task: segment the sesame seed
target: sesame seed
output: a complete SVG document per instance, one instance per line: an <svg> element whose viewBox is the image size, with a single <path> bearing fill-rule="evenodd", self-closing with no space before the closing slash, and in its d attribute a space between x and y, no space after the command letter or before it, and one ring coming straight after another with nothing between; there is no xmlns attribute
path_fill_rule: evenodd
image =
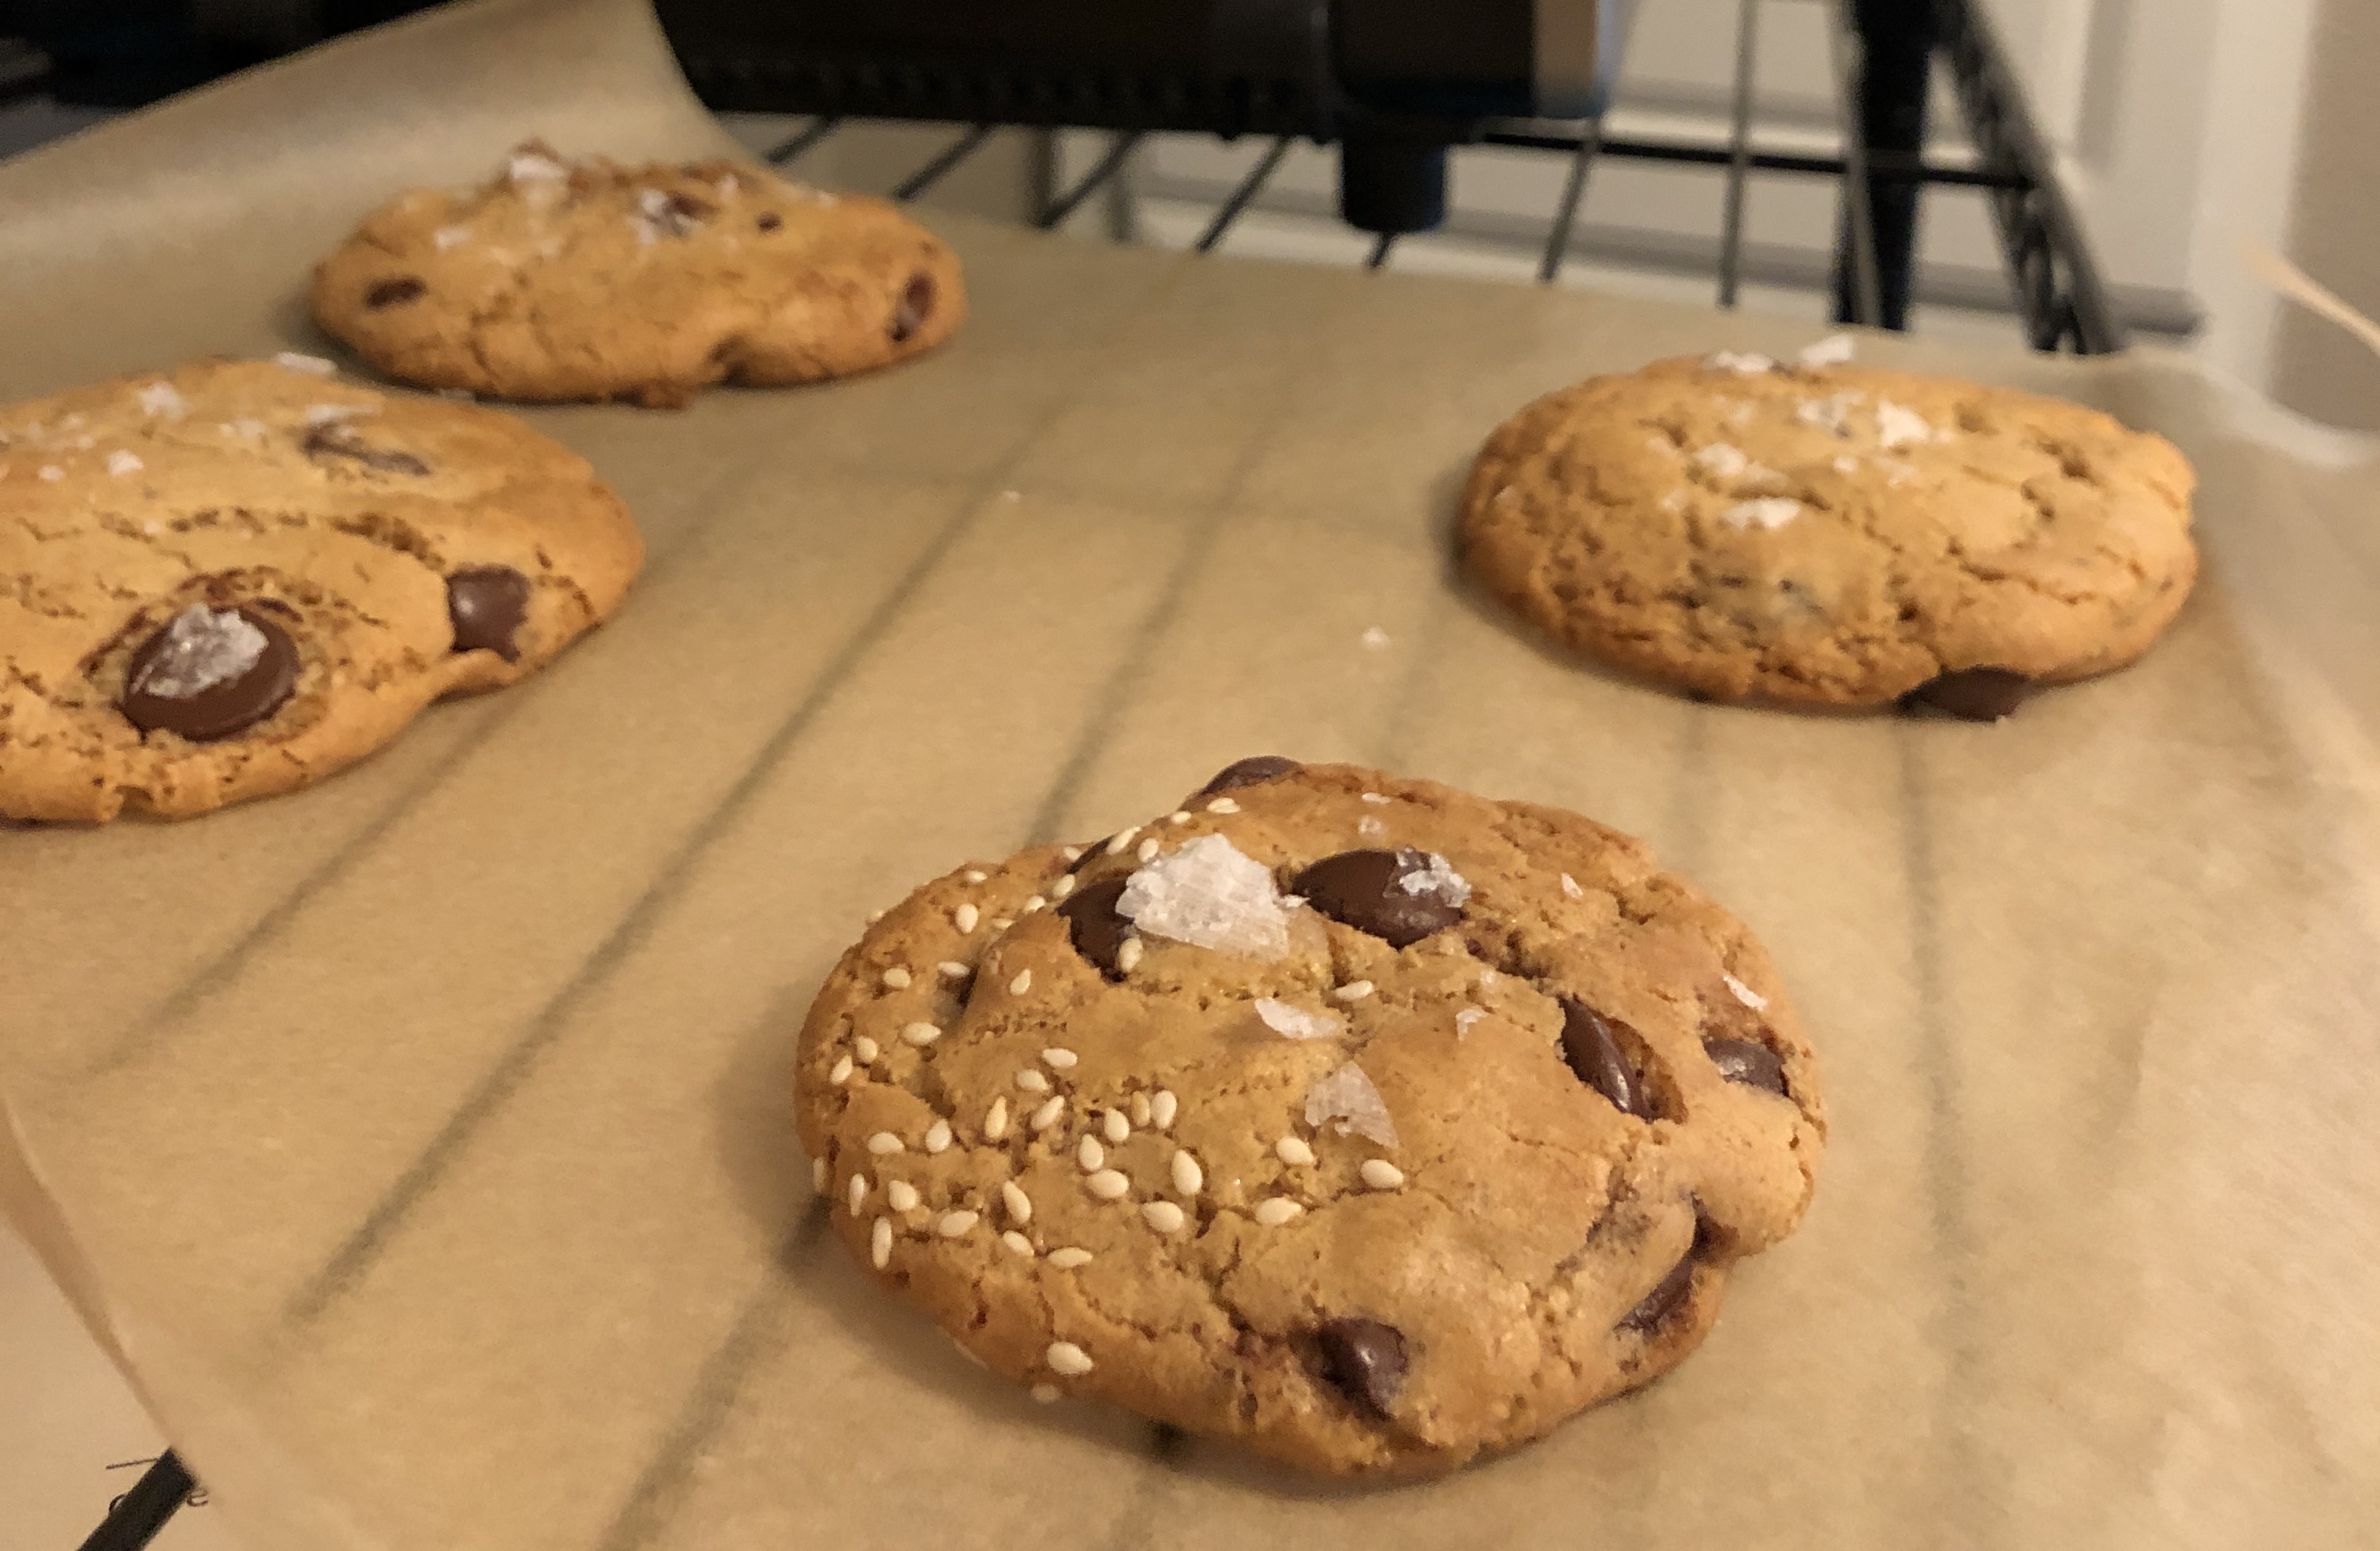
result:
<svg viewBox="0 0 2380 1551"><path fill-rule="evenodd" d="M1104 1168L1105 1158L1104 1150L1097 1138L1087 1135L1081 1138L1076 1154L1079 1166L1087 1172L1099 1172Z"/></svg>
<svg viewBox="0 0 2380 1551"><path fill-rule="evenodd" d="M1021 1225L1030 1222L1032 1215L1032 1206L1028 1195L1014 1180L1002 1182L1001 1194L1004 1206L1014 1221Z"/></svg>
<svg viewBox="0 0 2380 1551"><path fill-rule="evenodd" d="M997 1142L1003 1138L1008 1129L1009 1114L1007 1102L1004 1097L996 1097L988 1110L983 1124L983 1132L987 1140Z"/></svg>
<svg viewBox="0 0 2380 1551"><path fill-rule="evenodd" d="M1118 854L1127 847L1138 832L1137 826L1121 831L1109 840L1104 848L1104 854L1110 855Z"/></svg>
<svg viewBox="0 0 2380 1551"><path fill-rule="evenodd" d="M1169 816L1169 822L1173 825L1178 826L1185 825L1192 821L1192 816L1187 810L1179 810Z"/></svg>
<svg viewBox="0 0 2380 1551"><path fill-rule="evenodd" d="M863 1064L872 1064L880 1053L879 1045L872 1037L858 1035L854 1040L854 1051L858 1060Z"/></svg>
<svg viewBox="0 0 2380 1551"><path fill-rule="evenodd" d="M993 917L990 924L994 932L1006 932L1014 924L1012 917Z"/></svg>
<svg viewBox="0 0 2380 1551"><path fill-rule="evenodd" d="M1076 879L1072 874L1061 876L1050 887L1050 894L1052 899L1063 901L1074 891L1076 885Z"/></svg>
<svg viewBox="0 0 2380 1551"><path fill-rule="evenodd" d="M1111 1109L1103 1116L1102 1130L1108 1142L1112 1145L1120 1145L1128 1139L1131 1133L1131 1125L1122 1111Z"/></svg>
<svg viewBox="0 0 2380 1551"><path fill-rule="evenodd" d="M1172 1180L1176 1192L1184 1195L1196 1195L1203 1185L1203 1170L1193 1154L1185 1148L1175 1152L1171 1162Z"/></svg>
<svg viewBox="0 0 2380 1551"><path fill-rule="evenodd" d="M1374 984L1366 978L1335 988L1331 994L1335 999L1344 1002L1354 1002L1371 995L1375 988Z"/></svg>
<svg viewBox="0 0 2380 1551"><path fill-rule="evenodd" d="M1454 1014L1454 1024L1459 1039L1466 1038L1471 1026L1488 1014L1484 1010L1476 1008L1466 1008Z"/></svg>
<svg viewBox="0 0 2380 1551"><path fill-rule="evenodd" d="M1032 974L1029 968L1019 972L1009 983L1008 989L1013 996L1023 996L1029 991L1032 981Z"/></svg>
<svg viewBox="0 0 2380 1551"><path fill-rule="evenodd" d="M1047 1092L1050 1085L1048 1077L1038 1070L1027 1068L1019 1070L1014 1078L1014 1083L1020 1089L1036 1093Z"/></svg>
<svg viewBox="0 0 2380 1551"><path fill-rule="evenodd" d="M1001 1242L1004 1247L1021 1257L1031 1259L1035 1253L1031 1241L1023 1233L1014 1230L1003 1231L1001 1237Z"/></svg>
<svg viewBox="0 0 2380 1551"><path fill-rule="evenodd" d="M963 963L953 961L941 961L937 965L938 973L943 977L953 979L965 979L971 972L969 967Z"/></svg>
<svg viewBox="0 0 2380 1551"><path fill-rule="evenodd" d="M1206 811L1217 814L1229 815L1240 812L1240 806L1235 800L1224 796L1216 798L1206 804Z"/></svg>
<svg viewBox="0 0 2380 1551"><path fill-rule="evenodd" d="M1102 1169L1091 1174L1087 1181L1088 1187L1094 1195L1106 1200L1120 1199L1130 1191L1130 1180L1119 1170Z"/></svg>
<svg viewBox="0 0 2380 1551"><path fill-rule="evenodd" d="M1062 1048L1049 1048L1040 1052L1040 1059L1052 1069L1064 1070L1075 1068L1079 1059L1075 1051Z"/></svg>
<svg viewBox="0 0 2380 1551"><path fill-rule="evenodd" d="M1186 1219L1183 1208L1173 1203L1160 1201L1145 1204L1141 1209L1144 1219L1158 1231L1170 1233L1180 1230Z"/></svg>
<svg viewBox="0 0 2380 1551"><path fill-rule="evenodd" d="M824 1157L812 1159L812 1176L814 1192L822 1195L826 1194L828 1176L828 1163Z"/></svg>
<svg viewBox="0 0 2380 1551"><path fill-rule="evenodd" d="M1135 853L1138 860L1145 863L1154 860L1160 849L1160 842L1153 836L1142 841Z"/></svg>
<svg viewBox="0 0 2380 1551"><path fill-rule="evenodd" d="M1093 1258L1092 1251L1072 1246L1058 1249L1050 1253L1047 1258L1053 1266L1062 1269L1073 1269L1087 1264Z"/></svg>
<svg viewBox="0 0 2380 1551"><path fill-rule="evenodd" d="M1145 1128L1150 1123L1151 1112L1149 1099L1146 1094L1135 1093L1130 1098L1131 1123Z"/></svg>
<svg viewBox="0 0 2380 1551"><path fill-rule="evenodd" d="M979 917L979 911L972 902L960 903L953 913L953 923L962 934L970 934L976 929Z"/></svg>
<svg viewBox="0 0 2380 1551"><path fill-rule="evenodd" d="M1070 864L1080 859L1085 853L1087 848L1071 844L1062 847L1062 857Z"/></svg>
<svg viewBox="0 0 2380 1551"><path fill-rule="evenodd" d="M905 1145L900 1137L889 1132L880 1132L868 1138L867 1146L869 1153L876 1156L888 1156L905 1151Z"/></svg>
<svg viewBox="0 0 2380 1551"><path fill-rule="evenodd" d="M1298 1201L1286 1197L1271 1197L1258 1204L1252 1212L1256 1221L1261 1226L1269 1227L1281 1226L1302 1214L1305 1208Z"/></svg>
<svg viewBox="0 0 2380 1551"><path fill-rule="evenodd" d="M1062 1392L1056 1386L1045 1383L1037 1383L1031 1387L1029 1393L1035 1401L1045 1404L1053 1403L1062 1398Z"/></svg>
<svg viewBox="0 0 2380 1551"><path fill-rule="evenodd" d="M886 1186L886 1198L889 1206L895 1211L905 1212L914 1208L919 1204L920 1196L915 1186L907 1181L895 1180Z"/></svg>
<svg viewBox="0 0 2380 1551"><path fill-rule="evenodd" d="M1584 897L1584 890L1572 876L1565 872L1560 875L1560 886L1565 895L1573 899Z"/></svg>
<svg viewBox="0 0 2380 1551"><path fill-rule="evenodd" d="M1151 1099L1151 1117L1153 1125L1160 1130L1169 1130L1178 1112L1178 1100L1171 1089L1159 1091Z"/></svg>
<svg viewBox="0 0 2380 1551"><path fill-rule="evenodd" d="M838 1059L830 1073L830 1084L840 1085L847 1082L854 1071L854 1062L850 1055L846 1054Z"/></svg>
<svg viewBox="0 0 2380 1551"><path fill-rule="evenodd" d="M1316 1156L1310 1145L1299 1137L1283 1135L1275 1145L1274 1151L1283 1163L1293 1166L1310 1166L1316 1162Z"/></svg>
<svg viewBox="0 0 2380 1551"><path fill-rule="evenodd" d="M1137 936L1127 937L1117 950L1116 963L1119 973L1129 975L1136 968L1142 958L1145 951L1144 946Z"/></svg>
<svg viewBox="0 0 2380 1551"><path fill-rule="evenodd" d="M1038 1132L1049 1129L1062 1119L1065 1111L1065 1098L1062 1096L1052 1096L1036 1109L1030 1120L1031 1129Z"/></svg>
<svg viewBox="0 0 2380 1551"><path fill-rule="evenodd" d="M1031 915L1046 907L1049 902L1043 895L1036 894L1027 898L1021 908L1020 915Z"/></svg>
<svg viewBox="0 0 2380 1551"><path fill-rule="evenodd" d="M1361 800L1366 804L1377 805L1387 805L1393 800L1388 796L1380 794L1367 792L1361 794Z"/></svg>
<svg viewBox="0 0 2380 1551"><path fill-rule="evenodd" d="M1405 1176L1397 1167L1384 1159L1374 1158L1364 1161L1358 1172L1366 1185L1378 1190L1395 1190L1404 1183Z"/></svg>
<svg viewBox="0 0 2380 1551"><path fill-rule="evenodd" d="M879 1218L872 1227L870 1257L872 1265L880 1271L888 1266L892 1240L892 1229L889 1218Z"/></svg>
<svg viewBox="0 0 2380 1551"><path fill-rule="evenodd" d="M960 1209L944 1214L937 1222L937 1232L942 1238L955 1238L963 1236L972 1230L980 1219L980 1215L974 1210Z"/></svg>
<svg viewBox="0 0 2380 1551"><path fill-rule="evenodd" d="M941 1036L941 1030L937 1024L922 1022L914 1022L905 1025L902 1031L904 1039L914 1046L922 1047L929 1045Z"/></svg>
<svg viewBox="0 0 2380 1551"><path fill-rule="evenodd" d="M981 884L988 881L988 874L980 869L970 868L965 871L963 875L965 881L971 884Z"/></svg>
<svg viewBox="0 0 2380 1551"><path fill-rule="evenodd" d="M850 1214L856 1217L865 1202L868 1186L864 1176L855 1173L849 1180L846 1194L846 1199Z"/></svg>
<svg viewBox="0 0 2380 1551"><path fill-rule="evenodd" d="M1062 1376L1078 1376L1091 1371L1094 1365L1090 1357L1077 1345L1064 1341L1052 1341L1045 1353L1046 1363L1051 1371Z"/></svg>
<svg viewBox="0 0 2380 1551"><path fill-rule="evenodd" d="M892 966L883 971L880 979L882 986L895 990L906 988L911 985L911 974L905 967Z"/></svg>
<svg viewBox="0 0 2380 1551"><path fill-rule="evenodd" d="M952 1129L947 1120L938 1118L928 1130L924 1138L924 1147L929 1154L939 1154L944 1151L951 1145L953 1138Z"/></svg>

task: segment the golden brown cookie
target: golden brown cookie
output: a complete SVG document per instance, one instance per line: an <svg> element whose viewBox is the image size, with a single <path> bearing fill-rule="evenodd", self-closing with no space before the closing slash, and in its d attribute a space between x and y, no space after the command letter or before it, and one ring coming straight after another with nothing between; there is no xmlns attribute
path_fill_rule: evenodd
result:
<svg viewBox="0 0 2380 1551"><path fill-rule="evenodd" d="M940 240L884 200L809 189L742 162L624 167L598 157L565 162L535 142L516 150L499 176L474 193L412 190L379 210L316 270L311 304L319 322L379 369L405 382L521 401L631 399L650 406L675 406L710 384L783 385L848 375L918 355L950 337L966 311L958 260Z"/></svg>
<svg viewBox="0 0 2380 1551"><path fill-rule="evenodd" d="M1980 384L1840 365L1790 366L1729 354L1595 379L1540 399L1496 431L1477 458L1463 502L1460 537L1469 567L1484 586L1563 644L1707 697L1823 706L1876 707L1912 695L1961 715L2004 715L2030 685L2082 679L2133 662L2172 620L2190 593L2198 563L2190 531L2194 472L2172 444L2079 405Z"/></svg>
<svg viewBox="0 0 2380 1551"><path fill-rule="evenodd" d="M105 821L124 808L178 818L305 785L370 754L439 697L508 685L540 667L616 608L642 561L642 545L624 507L581 458L505 415L468 406L383 394L334 381L329 361L286 355L273 362L215 362L132 377L0 410L0 818Z"/></svg>
<svg viewBox="0 0 2380 1551"><path fill-rule="evenodd" d="M1168 815L1086 848L1046 846L935 879L881 917L834 969L802 1030L796 1088L800 1133L838 1236L880 1281L924 1308L969 1353L1040 1393L1094 1395L1319 1472L1432 1473L1542 1435L1581 1409L1647 1384L1685 1358L1711 1327L1730 1266L1786 1237L1804 1211L1826 1131L1813 1056L1766 953L1742 924L1656 866L1640 843L1574 815L1349 768L1265 758L1235 764Z"/></svg>

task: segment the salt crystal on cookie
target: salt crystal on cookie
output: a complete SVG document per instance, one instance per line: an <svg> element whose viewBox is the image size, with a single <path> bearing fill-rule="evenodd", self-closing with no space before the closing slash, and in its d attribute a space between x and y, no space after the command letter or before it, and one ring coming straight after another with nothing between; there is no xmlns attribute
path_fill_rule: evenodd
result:
<svg viewBox="0 0 2380 1551"><path fill-rule="evenodd" d="M1131 875L1114 908L1144 933L1200 947L1265 958L1280 958L1288 951L1287 909L1267 867L1240 852L1223 836L1209 834L1193 841L1170 854L1154 858Z"/></svg>

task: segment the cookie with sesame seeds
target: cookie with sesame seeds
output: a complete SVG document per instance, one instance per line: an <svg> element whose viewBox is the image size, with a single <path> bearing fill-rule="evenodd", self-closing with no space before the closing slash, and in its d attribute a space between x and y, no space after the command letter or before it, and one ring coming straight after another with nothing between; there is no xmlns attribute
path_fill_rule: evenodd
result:
<svg viewBox="0 0 2380 1551"><path fill-rule="evenodd" d="M1044 1396L1087 1395L1321 1472L1429 1475L1541 1436L1578 1411L1651 1383L1690 1354L1711 1327L1732 1266L1790 1235L1808 1203L1827 1129L1814 1057L1766 952L1742 925L1655 864L1641 843L1572 814L1352 768L1266 757L1234 764L1166 816L1086 846L1039 846L930 881L875 922L830 975L801 1030L795 1082L799 1132L835 1234L884 1287L920 1306L971 1355Z"/></svg>
<svg viewBox="0 0 2380 1551"><path fill-rule="evenodd" d="M1974 720L1998 720L2035 686L2091 678L2137 660L2180 612L2195 580L2192 467L2172 444L2082 406L1998 387L1846 365L1848 351L1820 346L1794 364L1736 354L1660 362L1631 374L1599 377L1539 399L1495 431L1477 458L1463 502L1459 538L1470 573L1488 589L1562 645L1706 698L1817 707L1928 706Z"/></svg>
<svg viewBox="0 0 2380 1551"><path fill-rule="evenodd" d="M357 233L318 266L310 297L317 321L381 370L410 383L517 401L631 400L650 407L678 406L713 384L779 386L842 377L909 358L941 345L964 321L965 299L958 258L939 239L886 200L817 191L741 161L624 166L597 156L565 161L540 142L518 147L491 183L466 194L414 189L370 214Z"/></svg>
<svg viewBox="0 0 2380 1551"><path fill-rule="evenodd" d="M386 394L337 382L327 360L289 354L269 362L212 361L100 384L0 410L0 818L104 822L125 809L175 818L303 786L371 754L438 697L507 685L536 671L617 608L641 562L642 545L624 506L582 459L506 415L470 406Z"/></svg>

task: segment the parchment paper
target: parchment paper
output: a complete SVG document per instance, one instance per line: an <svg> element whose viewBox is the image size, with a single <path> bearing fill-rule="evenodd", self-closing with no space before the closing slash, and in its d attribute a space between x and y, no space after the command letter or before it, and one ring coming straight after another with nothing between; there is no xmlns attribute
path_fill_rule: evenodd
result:
<svg viewBox="0 0 2380 1551"><path fill-rule="evenodd" d="M1484 432L1536 392L1671 351L1806 344L1791 324L1568 293L1132 252L941 219L969 265L976 317L953 347L912 369L810 392L710 394L684 414L589 407L529 412L616 481L650 539L652 563L621 617L528 686L431 711L385 754L311 792L185 824L0 832L0 1084L17 1132L6 1197L256 1551L650 1551L772 1545L2152 1547L2356 1546L2380 1533L2380 475L2362 443L2317 442L2159 357L2090 367L1874 342L1868 355L2052 388L2174 435L2202 468L2207 580L2168 640L2135 672L2043 697L2005 726L1828 719L1695 706L1543 652L1459 585L1443 545L1456 479ZM1765 935L1821 1042L1836 1137L1806 1229L1743 1271L1707 1347L1671 1379L1485 1469L1398 1491L1316 1485L1092 1406L1034 1407L866 1283L822 1231L786 1112L790 1045L813 987L868 912L955 861L1134 822L1250 752L1353 758L1585 811L1641 834ZM298 305L310 261L394 188L475 179L520 136L629 155L718 147L636 0L468 6L270 69L0 168L0 388L12 397L202 352L320 348Z"/></svg>

